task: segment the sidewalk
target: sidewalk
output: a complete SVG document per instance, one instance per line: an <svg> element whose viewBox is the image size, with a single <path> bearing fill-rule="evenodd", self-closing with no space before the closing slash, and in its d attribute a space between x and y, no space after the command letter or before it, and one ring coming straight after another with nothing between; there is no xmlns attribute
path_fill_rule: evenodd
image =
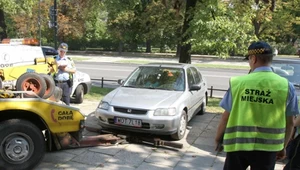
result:
<svg viewBox="0 0 300 170"><path fill-rule="evenodd" d="M151 146L135 144L128 144L105 147L101 146L86 148L64 150L60 151L47 153L43 161L35 170L99 170L103 169L110 170L187 170L221 170L223 166L225 158L225 152L220 153L214 152L214 139L217 125L221 117L222 116L218 114L207 113L203 115L198 115L191 120L188 125L188 132L185 138L179 141L184 145L183 149L174 149L156 148ZM84 101L83 104L73 106L80 108L83 114L87 116L86 123L90 126L99 127L96 119L93 113L98 105L98 101ZM282 170L284 166L280 163L276 163L276 170ZM95 135L95 133L85 131L84 135Z"/></svg>

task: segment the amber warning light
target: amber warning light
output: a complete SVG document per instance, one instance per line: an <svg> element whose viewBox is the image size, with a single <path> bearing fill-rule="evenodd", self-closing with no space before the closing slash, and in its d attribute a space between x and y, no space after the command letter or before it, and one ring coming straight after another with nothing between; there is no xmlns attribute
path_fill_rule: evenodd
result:
<svg viewBox="0 0 300 170"><path fill-rule="evenodd" d="M31 38L15 39L11 39L7 38L2 40L2 44L6 44L19 45L39 45L39 43L37 39Z"/></svg>

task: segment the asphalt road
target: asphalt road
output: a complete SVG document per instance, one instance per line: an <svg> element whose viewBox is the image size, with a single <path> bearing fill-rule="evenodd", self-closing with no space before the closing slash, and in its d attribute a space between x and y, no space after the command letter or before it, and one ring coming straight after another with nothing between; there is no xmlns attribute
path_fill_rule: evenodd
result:
<svg viewBox="0 0 300 170"><path fill-rule="evenodd" d="M119 85L115 81L119 79L125 79L139 64L129 64L125 63L123 64L119 63L101 62L82 62L78 61L76 64L77 69L90 75L91 79L99 79L99 81L93 81L93 85L101 86L101 82L100 80L103 76L104 80L114 80L114 81L104 81L104 87L116 87ZM201 73L206 77L208 83L209 89L212 85L214 89L221 89L226 90L229 86L229 78L233 76L247 74L246 70L229 69L207 68L200 68ZM226 93L223 91L219 91L213 90L213 97L221 97Z"/></svg>

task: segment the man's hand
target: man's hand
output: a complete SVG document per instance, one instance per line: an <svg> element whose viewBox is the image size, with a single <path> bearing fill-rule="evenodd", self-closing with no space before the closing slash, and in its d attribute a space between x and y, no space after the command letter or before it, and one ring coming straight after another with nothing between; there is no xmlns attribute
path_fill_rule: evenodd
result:
<svg viewBox="0 0 300 170"><path fill-rule="evenodd" d="M276 156L276 160L279 161L280 161L286 158L286 149L282 149L284 150L279 151Z"/></svg>
<svg viewBox="0 0 300 170"><path fill-rule="evenodd" d="M66 71L65 70L67 66L65 65L61 65L57 67L59 68L58 69L62 71Z"/></svg>

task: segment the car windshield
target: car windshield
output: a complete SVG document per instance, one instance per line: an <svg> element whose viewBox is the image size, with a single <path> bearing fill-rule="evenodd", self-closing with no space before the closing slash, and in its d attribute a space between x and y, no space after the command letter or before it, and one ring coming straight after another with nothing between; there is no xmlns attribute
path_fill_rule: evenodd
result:
<svg viewBox="0 0 300 170"><path fill-rule="evenodd" d="M184 70L180 68L155 67L147 67L141 66L130 75L130 76L124 84L123 87L140 88L156 89L169 90L180 91L184 91L185 87L185 83Z"/></svg>

